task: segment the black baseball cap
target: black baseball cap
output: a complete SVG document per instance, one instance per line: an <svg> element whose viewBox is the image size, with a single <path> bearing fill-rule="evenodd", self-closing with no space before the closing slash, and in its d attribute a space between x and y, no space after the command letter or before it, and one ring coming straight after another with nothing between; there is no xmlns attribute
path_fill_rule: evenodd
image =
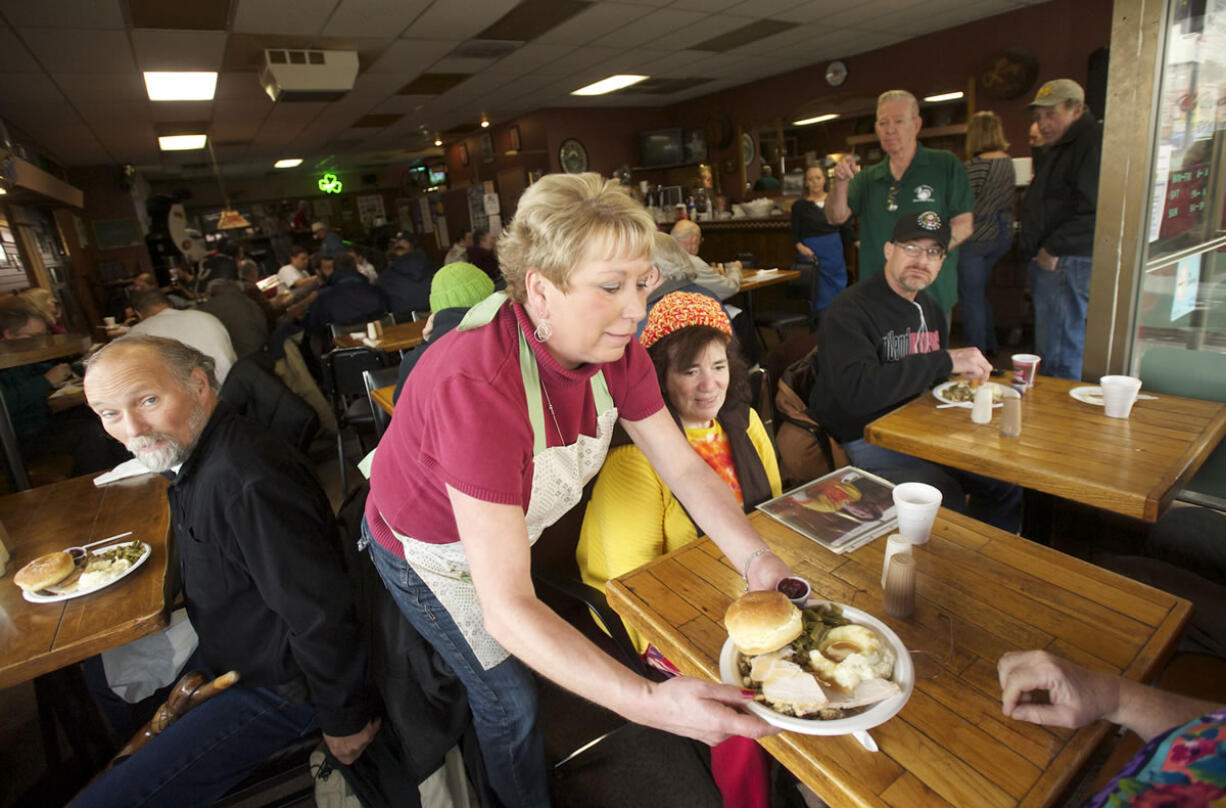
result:
<svg viewBox="0 0 1226 808"><path fill-rule="evenodd" d="M914 241L918 239L931 239L937 242L943 250L948 248L951 237L950 224L940 215L930 209L903 213L897 221L890 240L900 243Z"/></svg>

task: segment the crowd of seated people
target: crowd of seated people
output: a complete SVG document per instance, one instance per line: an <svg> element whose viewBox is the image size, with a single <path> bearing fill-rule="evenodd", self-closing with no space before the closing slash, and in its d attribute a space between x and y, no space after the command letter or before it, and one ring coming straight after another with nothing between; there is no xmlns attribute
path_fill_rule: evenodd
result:
<svg viewBox="0 0 1226 808"><path fill-rule="evenodd" d="M744 514L782 490L774 445L748 395L748 372L722 301L740 289L740 266L714 270L698 257L702 229L689 221L662 235L642 206L609 181L586 175L548 175L527 189L503 235L467 231L439 269L406 232L397 234L380 273L321 222L313 228L321 249L292 248L271 300L254 286L260 271L238 256L232 274L212 268L197 301L177 301L155 286L133 295L134 327L89 359L83 375L91 425L158 471L176 471L168 495L174 517L189 528L180 559L189 616L201 639L194 664L212 673L242 667L243 684L201 707L91 785L74 805L128 805L138 793L155 803L209 804L277 748L319 729L336 760L353 763L380 731L378 702L367 690L367 653L335 551L333 514L314 472L297 456L218 400L218 388L235 359L266 349L295 328L324 336L332 325L373 321L386 313L430 312L424 343L402 363L394 416L370 463L360 561L375 571L397 607L391 619L411 625L463 682L493 799L509 806L550 804L534 672L628 719L715 745L713 774L727 805L769 805L767 758L754 740L778 731L743 711L744 691L683 676L646 638L630 634L644 660L668 678L650 682L606 654L537 599L530 574L530 545L594 483L575 555L584 581L602 590L608 580L707 534L754 588L772 588L791 571L759 538ZM945 505L1010 532L1019 530L1019 488L880 449L862 440L864 425L954 373L982 382L992 367L978 349L951 346L946 306L929 295L967 223L959 202L929 205L903 205L873 245L875 268L822 309L810 410L859 466L896 482L923 480L942 489ZM1002 711L1011 718L1072 727L1103 717L1133 728L1151 742L1144 762L1127 776L1138 783L1183 738L1223 731L1221 705L1181 700L1035 652L1001 658ZM24 446L51 426L41 406L68 366L30 366L0 374ZM45 333L55 325L55 309L32 297L0 307L4 339ZM841 174L838 211L850 213L868 192ZM237 748L219 757L201 742L216 731L236 732ZM135 395L151 386L160 392L156 411L145 413ZM275 562L288 553L303 561L290 567Z"/></svg>

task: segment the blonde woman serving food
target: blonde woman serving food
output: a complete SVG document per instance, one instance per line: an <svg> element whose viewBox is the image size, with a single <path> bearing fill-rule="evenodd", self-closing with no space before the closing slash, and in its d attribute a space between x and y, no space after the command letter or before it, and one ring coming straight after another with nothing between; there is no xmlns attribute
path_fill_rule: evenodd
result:
<svg viewBox="0 0 1226 808"><path fill-rule="evenodd" d="M689 446L663 406L652 363L633 336L658 273L650 261L655 225L640 204L594 174L547 176L526 191L497 249L508 290L475 306L458 329L441 338L415 367L397 404L396 414L374 458L364 528L376 567L408 620L447 660L465 683L491 784L505 805L547 805L549 793L530 668L629 719L715 744L734 734L760 738L774 730L737 709L746 700L737 688L681 677L659 684L639 677L602 652L536 598L530 576L530 546L542 530L578 502L583 486L602 465L614 423L619 422L671 489L755 588L771 588L789 571L753 531L728 488Z"/></svg>

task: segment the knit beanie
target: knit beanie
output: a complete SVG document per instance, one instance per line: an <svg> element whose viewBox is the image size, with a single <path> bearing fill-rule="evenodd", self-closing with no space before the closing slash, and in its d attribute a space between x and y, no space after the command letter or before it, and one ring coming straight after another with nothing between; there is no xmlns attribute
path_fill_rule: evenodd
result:
<svg viewBox="0 0 1226 808"><path fill-rule="evenodd" d="M494 292L494 284L490 277L477 266L466 262L455 262L444 266L437 271L432 280L429 299L430 309L434 312L449 308L470 308Z"/></svg>
<svg viewBox="0 0 1226 808"><path fill-rule="evenodd" d="M645 349L664 337L685 327L703 325L714 328L731 336L733 332L729 320L720 303L709 295L687 292L673 292L662 297L650 311L640 339Z"/></svg>

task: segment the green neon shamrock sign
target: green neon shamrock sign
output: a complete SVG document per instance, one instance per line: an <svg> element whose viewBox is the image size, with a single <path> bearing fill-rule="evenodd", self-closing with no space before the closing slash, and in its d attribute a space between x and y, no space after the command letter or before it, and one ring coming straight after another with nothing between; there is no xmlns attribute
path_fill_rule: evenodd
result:
<svg viewBox="0 0 1226 808"><path fill-rule="evenodd" d="M339 178L334 173L325 173L318 181L318 186L321 192L328 194L337 194L341 193L343 189L343 185Z"/></svg>

